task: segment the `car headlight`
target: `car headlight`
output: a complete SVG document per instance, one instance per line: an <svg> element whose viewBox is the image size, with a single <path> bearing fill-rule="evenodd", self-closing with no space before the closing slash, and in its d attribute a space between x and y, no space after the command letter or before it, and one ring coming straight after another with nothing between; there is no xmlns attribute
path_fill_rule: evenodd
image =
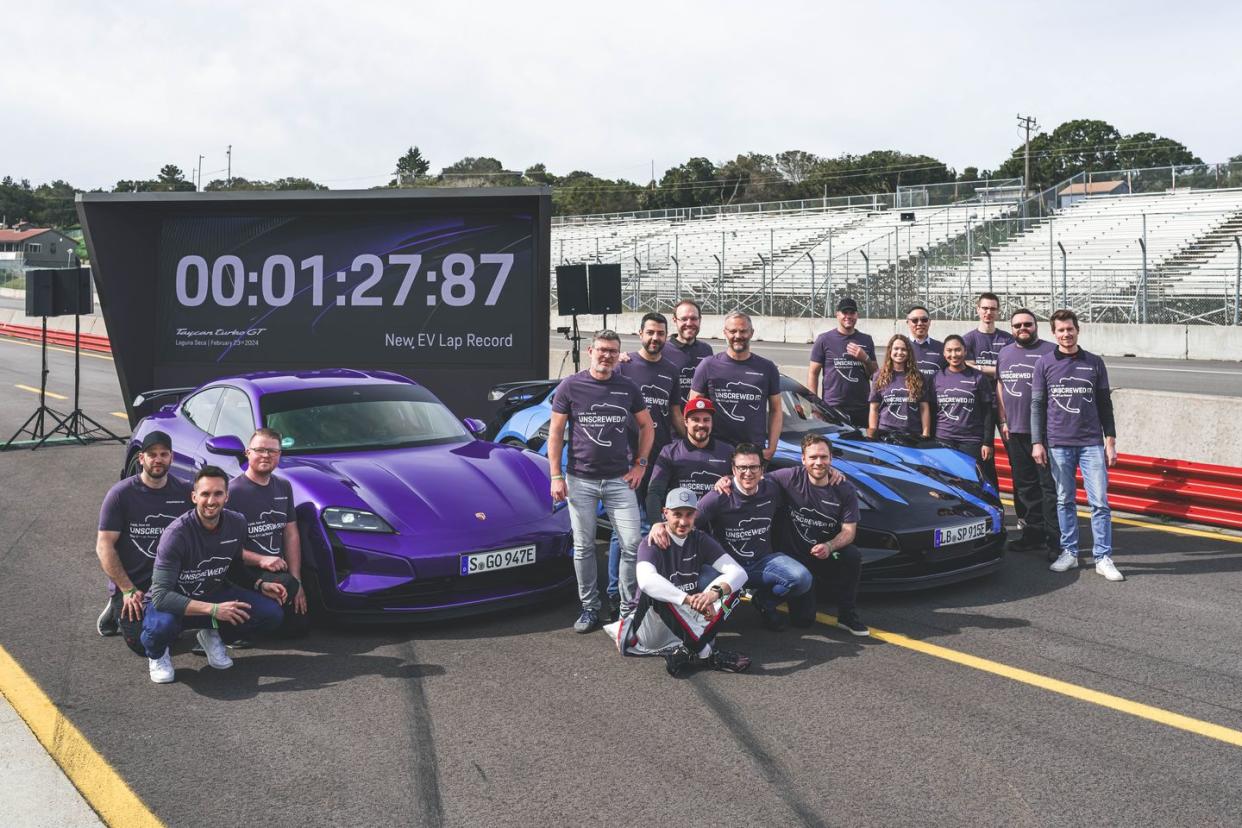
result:
<svg viewBox="0 0 1242 828"><path fill-rule="evenodd" d="M358 509L333 507L324 510L322 516L324 523L332 529L367 532L384 533L395 533L395 531L384 519L370 511Z"/></svg>

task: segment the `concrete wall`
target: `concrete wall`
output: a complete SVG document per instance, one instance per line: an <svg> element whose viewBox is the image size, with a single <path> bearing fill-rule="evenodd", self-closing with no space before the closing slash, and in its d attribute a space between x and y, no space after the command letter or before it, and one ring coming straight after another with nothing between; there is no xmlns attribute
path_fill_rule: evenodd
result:
<svg viewBox="0 0 1242 828"><path fill-rule="evenodd" d="M1081 341L1084 348L1107 357L1128 356L1146 358L1242 361L1242 327L1195 325L1147 325L1108 323L1083 323ZM762 342L811 343L818 334L835 325L832 320L776 317L754 317L755 339ZM859 319L858 328L870 334L880 346L894 333L907 333L904 320L882 319ZM932 334L937 340L950 333L963 334L977 326L974 321L955 321L935 320L932 326ZM623 334L636 333L642 314L626 313L609 317L609 326ZM718 338L723 328L723 316L709 315L703 317L702 328L704 335ZM582 332L589 333L602 327L603 319L597 316L579 316L579 325ZM570 317L554 317L553 327L570 325ZM1041 322L1041 335L1050 339L1047 322ZM560 344L554 332L553 346Z"/></svg>

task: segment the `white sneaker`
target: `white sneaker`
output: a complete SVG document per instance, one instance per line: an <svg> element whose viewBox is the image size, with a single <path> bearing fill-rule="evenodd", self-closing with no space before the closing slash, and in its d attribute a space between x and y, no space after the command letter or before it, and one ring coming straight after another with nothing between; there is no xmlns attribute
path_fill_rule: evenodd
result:
<svg viewBox="0 0 1242 828"><path fill-rule="evenodd" d="M197 639L205 652L209 666L216 669L227 669L233 667L233 661L229 656L218 631L214 629L203 629L197 632Z"/></svg>
<svg viewBox="0 0 1242 828"><path fill-rule="evenodd" d="M175 673L172 663L170 650L166 649L161 657L154 659L148 658L149 671L149 675L152 682L157 683L170 683L174 681Z"/></svg>
<svg viewBox="0 0 1242 828"><path fill-rule="evenodd" d="M1125 577L1115 566L1110 557L1105 557L1098 560L1095 565L1095 571L1111 581L1124 581Z"/></svg>
<svg viewBox="0 0 1242 828"><path fill-rule="evenodd" d="M1064 572L1079 567L1079 560L1076 551L1068 550L1063 550L1056 560L1050 566L1050 570L1057 572Z"/></svg>

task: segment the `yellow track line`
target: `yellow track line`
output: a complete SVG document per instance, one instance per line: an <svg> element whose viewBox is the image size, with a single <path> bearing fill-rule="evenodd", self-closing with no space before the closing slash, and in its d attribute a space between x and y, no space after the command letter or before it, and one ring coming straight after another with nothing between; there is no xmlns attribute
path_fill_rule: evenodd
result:
<svg viewBox="0 0 1242 828"><path fill-rule="evenodd" d="M15 384L16 388L36 394L41 394L40 389L38 388L22 384ZM58 393L50 391L44 391L43 393L48 397L60 400L67 400L67 397Z"/></svg>
<svg viewBox="0 0 1242 828"><path fill-rule="evenodd" d="M163 826L161 822L81 733L57 708L38 685L0 645L0 691L72 783L107 825L114 826Z"/></svg>
<svg viewBox="0 0 1242 828"><path fill-rule="evenodd" d="M1237 746L1242 747L1242 732L1088 688L911 638L904 635L871 628L871 637L897 646L1049 691ZM837 618L823 613L817 613L816 618L820 623L835 627Z"/></svg>
<svg viewBox="0 0 1242 828"><path fill-rule="evenodd" d="M128 420L128 416L123 412L110 412L111 416L112 416L126 420Z"/></svg>
<svg viewBox="0 0 1242 828"><path fill-rule="evenodd" d="M11 339L0 333L0 343L18 345L35 348L41 348L39 343L18 339ZM81 350L81 356L84 357L113 361L111 356L85 350ZM48 350L72 355L75 351L62 347L49 345Z"/></svg>

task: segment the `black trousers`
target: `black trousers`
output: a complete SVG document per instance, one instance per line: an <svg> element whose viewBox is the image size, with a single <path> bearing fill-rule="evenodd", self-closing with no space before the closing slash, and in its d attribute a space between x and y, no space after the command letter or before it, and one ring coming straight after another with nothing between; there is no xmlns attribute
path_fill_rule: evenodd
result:
<svg viewBox="0 0 1242 828"><path fill-rule="evenodd" d="M1040 541L1049 549L1059 549L1060 533L1056 510L1057 498L1055 483L1048 465L1039 466L1031 457L1031 435L1011 432L1008 451L1014 486L1015 510L1025 522L1022 541ZM1020 511L1016 504L1021 504Z"/></svg>
<svg viewBox="0 0 1242 828"><path fill-rule="evenodd" d="M869 422L870 405L859 406L850 406L840 405L835 407L848 417L851 423L855 426L864 430L868 428Z"/></svg>
<svg viewBox="0 0 1242 828"><path fill-rule="evenodd" d="M121 613L124 597L119 588L111 595L111 605L113 616L117 623L121 635L127 646L137 655L147 657L146 649L141 642L141 636L143 625L141 618L137 620L128 620L123 618Z"/></svg>
<svg viewBox="0 0 1242 828"><path fill-rule="evenodd" d="M293 608L293 602L301 587L300 581L287 571L273 572L247 565L246 569L252 578L281 584L285 588L287 595L286 602L281 606L284 610L284 620L276 635L288 637L305 634L309 627L309 615L295 612Z"/></svg>
<svg viewBox="0 0 1242 828"><path fill-rule="evenodd" d="M827 559L820 559L805 555L796 556L816 577L829 585L832 597L840 612L852 611L856 609L861 576L862 560L861 551L852 543L833 551Z"/></svg>

